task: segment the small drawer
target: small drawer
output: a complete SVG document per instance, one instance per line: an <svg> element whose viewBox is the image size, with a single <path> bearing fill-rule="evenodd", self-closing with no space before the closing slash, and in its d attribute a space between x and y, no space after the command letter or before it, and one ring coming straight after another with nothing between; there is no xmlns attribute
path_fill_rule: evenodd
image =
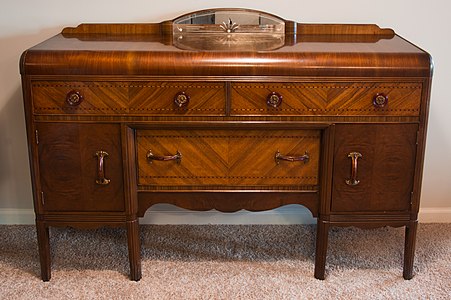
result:
<svg viewBox="0 0 451 300"><path fill-rule="evenodd" d="M130 102L130 114L157 115L225 115L226 100L225 87L225 83L209 83L201 82L197 83L187 82L136 82L130 84L129 90Z"/></svg>
<svg viewBox="0 0 451 300"><path fill-rule="evenodd" d="M124 114L128 112L128 84L125 82L94 82L36 81L32 83L32 90L33 112L38 115L59 114L90 114L101 115Z"/></svg>
<svg viewBox="0 0 451 300"><path fill-rule="evenodd" d="M81 82L47 81L37 81L32 83L33 112L37 115L62 114L121 115L121 114L134 115L216 115L225 116L225 83L193 83L187 82L183 83L163 82Z"/></svg>
<svg viewBox="0 0 451 300"><path fill-rule="evenodd" d="M197 186L201 187L218 186L272 187L276 189L283 187L293 187L297 189L312 189L318 185L318 171L320 147L320 132L316 130L266 130L138 130L137 138L138 185L157 188L164 186L175 187Z"/></svg>
<svg viewBox="0 0 451 300"><path fill-rule="evenodd" d="M231 115L274 115L349 116L419 116L422 87L421 83L341 83L233 83L231 90L232 105L231 110Z"/></svg>

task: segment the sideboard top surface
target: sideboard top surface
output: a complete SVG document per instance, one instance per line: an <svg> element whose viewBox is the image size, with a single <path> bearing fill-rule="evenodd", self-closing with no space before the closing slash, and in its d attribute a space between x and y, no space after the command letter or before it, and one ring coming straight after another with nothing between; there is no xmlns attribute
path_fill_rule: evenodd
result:
<svg viewBox="0 0 451 300"><path fill-rule="evenodd" d="M388 77L392 76L415 77L429 77L431 72L431 59L429 54L397 35L390 29L381 29L375 25L303 24L285 21L285 32L280 41L269 47L260 34L226 33L187 35L175 39L173 31L173 20L160 23L140 24L82 24L74 28L66 28L59 34L24 52L21 62L21 73L31 75L126 75L227 76L337 76ZM190 45L181 47L177 42L183 39L192 41Z"/></svg>

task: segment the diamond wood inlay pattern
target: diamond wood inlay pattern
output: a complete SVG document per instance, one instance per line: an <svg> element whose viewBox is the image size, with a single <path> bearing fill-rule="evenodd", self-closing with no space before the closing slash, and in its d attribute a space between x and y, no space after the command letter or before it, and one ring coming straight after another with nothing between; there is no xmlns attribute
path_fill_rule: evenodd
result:
<svg viewBox="0 0 451 300"><path fill-rule="evenodd" d="M225 115L225 88L224 83L178 83L156 82L78 82L38 81L32 83L33 95L33 113L40 115L63 114L97 114L116 115L120 114L147 115ZM83 96L83 100L79 105L71 106L66 101L66 95L72 91L77 91ZM185 92L191 99L185 107L179 107L174 104L174 98L178 92Z"/></svg>
<svg viewBox="0 0 451 300"><path fill-rule="evenodd" d="M190 130L139 130L137 134L139 176L138 181L139 185L172 186L194 185L198 186L219 185L228 185L241 186L245 185L278 186L301 185L310 186L318 184L318 170L320 139L320 132L315 130ZM307 163L281 161L278 165L275 160L275 154L277 150L286 155L301 156L307 152L310 158ZM173 161L154 161L150 163L146 157L149 150L155 155L163 156L173 155L178 151L183 155L180 165Z"/></svg>
<svg viewBox="0 0 451 300"><path fill-rule="evenodd" d="M154 82L144 83L140 82L130 84L129 90L130 110L130 114L155 114L160 115L171 114L194 115L225 115L225 88L224 83L180 83ZM174 96L180 92L185 92L190 98L189 103L184 107L177 107L174 103Z"/></svg>
<svg viewBox="0 0 451 300"><path fill-rule="evenodd" d="M128 84L123 82L70 82L40 81L32 83L33 99L33 110L35 114L125 114L128 110ZM66 101L66 95L72 91L78 91L83 96L83 100L78 106L70 106Z"/></svg>
<svg viewBox="0 0 451 300"><path fill-rule="evenodd" d="M231 111L232 115L329 115L352 116L358 115L377 116L418 116L420 112L421 92L422 88L421 84L415 83L233 83L231 91L232 105ZM278 108L267 107L266 98L271 92L276 92L282 95L283 99L282 103ZM377 93L382 93L388 96L388 104L382 108L376 108L373 104L373 98Z"/></svg>

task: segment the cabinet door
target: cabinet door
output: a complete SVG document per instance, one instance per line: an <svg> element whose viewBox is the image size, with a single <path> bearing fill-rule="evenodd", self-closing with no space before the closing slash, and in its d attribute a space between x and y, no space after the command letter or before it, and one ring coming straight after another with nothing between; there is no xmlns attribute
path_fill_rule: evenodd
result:
<svg viewBox="0 0 451 300"><path fill-rule="evenodd" d="M46 211L79 211L83 212L96 211L124 211L123 173L120 134L120 129L119 125L105 124L101 125L93 124L47 123L37 124L38 139L39 178L40 182L41 204Z"/></svg>
<svg viewBox="0 0 451 300"><path fill-rule="evenodd" d="M390 124L374 124L370 125L336 125L335 136L332 193L331 212L372 212L395 211L406 211L410 209L411 194L413 187L415 164L417 131L419 127L415 124L402 124L398 125Z"/></svg>

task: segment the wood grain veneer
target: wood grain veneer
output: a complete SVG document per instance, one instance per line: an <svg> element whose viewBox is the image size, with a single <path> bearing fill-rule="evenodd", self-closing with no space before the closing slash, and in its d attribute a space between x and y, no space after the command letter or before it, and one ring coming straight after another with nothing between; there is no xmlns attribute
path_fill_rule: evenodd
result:
<svg viewBox="0 0 451 300"><path fill-rule="evenodd" d="M272 186L276 189L281 186L294 186L302 190L318 184L318 176L320 145L320 130L194 130L138 130L137 134L138 180L138 185L158 188L168 186L175 186L181 188L194 185L208 189L212 186L231 186L243 189L250 186L262 188L266 186ZM180 163L173 161L165 162L149 161L146 156L149 150L158 155L174 155L178 150L183 155ZM308 161L292 163L284 161L276 162L275 155L278 150L286 155L297 156L302 156L308 153Z"/></svg>
<svg viewBox="0 0 451 300"><path fill-rule="evenodd" d="M91 228L103 226L126 228L131 280L141 279L139 220L153 204L167 203L194 210L216 210L230 212L241 210L262 211L290 204L304 205L317 219L317 230L314 277L324 280L329 228L336 226L354 226L365 228L387 226L406 227L403 277L412 279L432 74L431 55L389 30L374 25L306 24L279 19L286 25L284 35L275 48L264 49L270 42L247 47L205 47L214 42L206 37L194 37L192 47L178 48L172 34L174 20L148 24L85 24L65 29L59 34L25 51L20 60L24 104L42 280L51 278L49 227L64 226ZM168 159L179 151L182 157L180 161L149 161L149 149L153 158ZM277 150L287 159L275 161ZM265 14L254 10L235 10L239 12ZM304 159L307 154L308 162L290 160ZM233 41L231 34L224 45Z"/></svg>

